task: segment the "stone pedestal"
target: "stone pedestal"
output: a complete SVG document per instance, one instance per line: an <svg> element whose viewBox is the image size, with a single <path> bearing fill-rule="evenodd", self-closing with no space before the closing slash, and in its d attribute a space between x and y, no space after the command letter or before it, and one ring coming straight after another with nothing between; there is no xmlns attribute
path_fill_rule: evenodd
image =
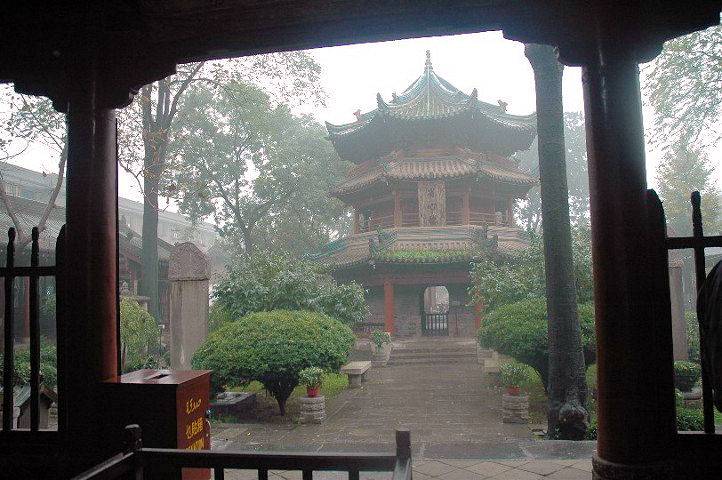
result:
<svg viewBox="0 0 722 480"><path fill-rule="evenodd" d="M702 389L696 386L692 391L688 392L682 392L683 399L683 403L684 407L691 408L702 408L703 404L702 397Z"/></svg>
<svg viewBox="0 0 722 480"><path fill-rule="evenodd" d="M325 396L307 397L298 397L300 408L300 423L322 423L326 417L325 408Z"/></svg>
<svg viewBox="0 0 722 480"><path fill-rule="evenodd" d="M256 393L234 392L223 392L216 397L210 405L213 416L220 417L229 416L238 419L242 417L247 412L255 409L257 404Z"/></svg>
<svg viewBox="0 0 722 480"><path fill-rule="evenodd" d="M391 344L385 344L381 346L381 351L376 351L374 345L372 345L372 354L371 359L372 363L372 367L382 367L386 366L389 360L391 352L392 346Z"/></svg>
<svg viewBox="0 0 722 480"><path fill-rule="evenodd" d="M171 252L169 261L168 276L170 283L170 351L171 369L191 370L191 358L196 349L203 343L208 333L210 263L207 256L202 252L192 242L187 242L176 245Z"/></svg>
<svg viewBox="0 0 722 480"><path fill-rule="evenodd" d="M523 395L515 396L504 394L502 399L503 417L503 423L520 423L524 424L529 423L529 399L528 395Z"/></svg>

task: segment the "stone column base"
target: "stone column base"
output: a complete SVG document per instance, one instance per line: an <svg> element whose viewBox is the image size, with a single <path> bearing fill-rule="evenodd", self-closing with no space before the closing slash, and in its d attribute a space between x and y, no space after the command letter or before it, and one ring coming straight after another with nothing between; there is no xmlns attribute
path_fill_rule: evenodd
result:
<svg viewBox="0 0 722 480"><path fill-rule="evenodd" d="M300 411L300 423L322 423L326 417L325 410L325 396L318 396L316 397L299 397Z"/></svg>
<svg viewBox="0 0 722 480"><path fill-rule="evenodd" d="M593 480L665 480L673 478L673 466L671 462L658 463L654 464L635 465L619 464L604 460L595 455L592 457L593 473Z"/></svg>
<svg viewBox="0 0 722 480"><path fill-rule="evenodd" d="M519 423L524 424L529 423L529 399L528 395L520 395L516 396L504 394L502 399L503 419L503 423Z"/></svg>

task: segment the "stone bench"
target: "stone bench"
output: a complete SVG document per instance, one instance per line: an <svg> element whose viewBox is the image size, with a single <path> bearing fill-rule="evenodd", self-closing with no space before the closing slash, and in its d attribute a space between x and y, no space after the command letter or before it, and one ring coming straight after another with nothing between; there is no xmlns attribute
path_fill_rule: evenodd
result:
<svg viewBox="0 0 722 480"><path fill-rule="evenodd" d="M367 372L371 366L371 361L352 361L343 366L340 370L341 373L346 373L348 376L349 388L357 388L361 387L361 383L366 381L365 377Z"/></svg>

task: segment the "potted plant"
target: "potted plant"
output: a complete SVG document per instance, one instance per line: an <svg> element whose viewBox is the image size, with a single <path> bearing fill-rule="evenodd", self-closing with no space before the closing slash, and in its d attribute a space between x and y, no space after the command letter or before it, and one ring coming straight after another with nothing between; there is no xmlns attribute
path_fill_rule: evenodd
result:
<svg viewBox="0 0 722 480"><path fill-rule="evenodd" d="M312 398L318 396L324 373L323 369L316 367L303 368L299 373L299 381L307 387L307 396Z"/></svg>
<svg viewBox="0 0 722 480"><path fill-rule="evenodd" d="M701 367L698 363L686 361L674 361L674 367L675 387L684 392L690 392L701 377Z"/></svg>
<svg viewBox="0 0 722 480"><path fill-rule="evenodd" d="M500 366L500 373L501 381L507 389L508 395L517 396L521 394L520 385L527 381L529 376L526 365L518 363L507 363Z"/></svg>
<svg viewBox="0 0 722 480"><path fill-rule="evenodd" d="M386 352L384 348L384 344L390 344L390 336L388 332L380 331L372 331L369 337L373 345L372 360L372 365L376 367L386 365L389 359L390 352Z"/></svg>

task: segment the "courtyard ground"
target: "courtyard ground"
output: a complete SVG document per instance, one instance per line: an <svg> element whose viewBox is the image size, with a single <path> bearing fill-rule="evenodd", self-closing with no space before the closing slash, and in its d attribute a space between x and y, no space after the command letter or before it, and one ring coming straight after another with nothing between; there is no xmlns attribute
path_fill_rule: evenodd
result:
<svg viewBox="0 0 722 480"><path fill-rule="evenodd" d="M327 419L321 425L304 425L293 423L265 423L215 424L212 429L212 449L234 451L262 450L324 452L394 452L394 429L404 427L411 431L414 479L440 478L445 480L495 478L520 480L542 478L591 479L590 459L595 447L595 442L541 441L532 434L532 425L504 424L501 420L501 392L491 377L484 372L474 357L445 358L441 361L417 359L370 370L363 388L345 390L326 404ZM226 478L240 479L257 478L255 472L236 471L227 473ZM300 472L274 472L275 478L300 478ZM313 478L346 478L333 473L323 473ZM389 478L389 474L368 474L365 478Z"/></svg>

